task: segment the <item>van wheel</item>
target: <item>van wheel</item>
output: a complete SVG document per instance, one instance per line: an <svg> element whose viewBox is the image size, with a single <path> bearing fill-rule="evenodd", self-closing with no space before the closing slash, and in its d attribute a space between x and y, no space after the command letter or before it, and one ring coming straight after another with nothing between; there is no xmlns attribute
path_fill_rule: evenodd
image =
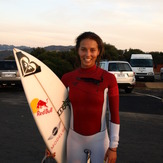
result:
<svg viewBox="0 0 163 163"><path fill-rule="evenodd" d="M131 93L133 89L134 88L126 88L125 91L125 93Z"/></svg>

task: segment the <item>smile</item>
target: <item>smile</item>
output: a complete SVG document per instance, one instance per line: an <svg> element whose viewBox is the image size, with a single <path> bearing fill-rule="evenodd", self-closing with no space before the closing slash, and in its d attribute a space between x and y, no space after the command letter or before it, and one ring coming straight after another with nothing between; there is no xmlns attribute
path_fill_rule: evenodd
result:
<svg viewBox="0 0 163 163"><path fill-rule="evenodd" d="M90 62L92 59L90 58L86 58L84 59L86 62Z"/></svg>

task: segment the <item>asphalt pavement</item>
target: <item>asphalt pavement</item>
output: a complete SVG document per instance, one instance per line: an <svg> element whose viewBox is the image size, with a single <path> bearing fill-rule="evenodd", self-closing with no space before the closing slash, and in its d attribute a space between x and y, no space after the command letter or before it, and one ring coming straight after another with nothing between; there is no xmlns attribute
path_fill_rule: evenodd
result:
<svg viewBox="0 0 163 163"><path fill-rule="evenodd" d="M117 163L163 163L163 105L162 101L155 98L150 98L146 95L140 95L135 93L150 94L157 97L162 98L163 96L163 89L154 89L146 87L137 86L132 94L127 95L120 91L120 119L121 123L120 134L120 142L118 150L118 158ZM28 105L23 90L17 90L5 89L0 88L0 123L1 127L0 140L0 163L40 163L44 155L45 145L40 134L39 133L34 121ZM145 109L143 113L142 111L145 101L147 101L145 105L148 109L148 113ZM154 107L157 106L156 110L149 109ZM135 107L139 103L140 108Z"/></svg>
<svg viewBox="0 0 163 163"><path fill-rule="evenodd" d="M163 163L163 82L155 82L149 83L141 82L137 82L137 84L133 91L132 95L126 98L123 92L120 93L120 119L121 123L120 132L120 142L118 150L118 158L117 163Z"/></svg>

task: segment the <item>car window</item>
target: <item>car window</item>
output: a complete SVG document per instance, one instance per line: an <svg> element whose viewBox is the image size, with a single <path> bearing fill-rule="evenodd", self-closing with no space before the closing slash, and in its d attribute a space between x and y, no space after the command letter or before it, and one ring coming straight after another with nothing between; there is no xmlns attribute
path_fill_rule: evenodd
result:
<svg viewBox="0 0 163 163"><path fill-rule="evenodd" d="M108 69L108 71L118 71L117 66L117 64L115 63L110 63Z"/></svg>
<svg viewBox="0 0 163 163"><path fill-rule="evenodd" d="M126 63L110 63L108 69L108 71L132 71L130 66Z"/></svg>
<svg viewBox="0 0 163 163"><path fill-rule="evenodd" d="M105 67L105 63L100 63L100 66L103 70Z"/></svg>
<svg viewBox="0 0 163 163"><path fill-rule="evenodd" d="M0 70L17 70L16 62L14 61L0 61Z"/></svg>

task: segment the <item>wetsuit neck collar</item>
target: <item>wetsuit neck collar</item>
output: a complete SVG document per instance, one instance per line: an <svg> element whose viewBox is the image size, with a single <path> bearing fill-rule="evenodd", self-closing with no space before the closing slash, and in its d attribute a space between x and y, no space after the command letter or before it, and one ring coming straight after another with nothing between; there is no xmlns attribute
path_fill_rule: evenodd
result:
<svg viewBox="0 0 163 163"><path fill-rule="evenodd" d="M79 71L81 73L87 73L91 72L96 71L97 67L95 64L94 66L93 66L90 68L81 68L80 66Z"/></svg>

